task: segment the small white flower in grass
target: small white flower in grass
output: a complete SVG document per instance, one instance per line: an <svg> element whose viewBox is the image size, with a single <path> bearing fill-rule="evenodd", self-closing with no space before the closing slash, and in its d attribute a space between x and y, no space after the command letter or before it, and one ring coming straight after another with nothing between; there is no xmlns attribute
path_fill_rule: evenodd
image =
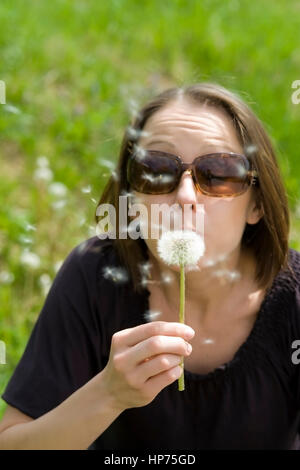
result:
<svg viewBox="0 0 300 470"><path fill-rule="evenodd" d="M0 284L9 284L13 282L15 278L13 274L14 273L12 273L8 271L1 271L0 274Z"/></svg>
<svg viewBox="0 0 300 470"><path fill-rule="evenodd" d="M205 249L203 238L193 231L183 231L180 230L176 231L170 231L163 233L162 237L158 241L158 252L163 261L170 265L184 266L196 264L199 259L203 254Z"/></svg>
<svg viewBox="0 0 300 470"><path fill-rule="evenodd" d="M89 186L83 187L81 188L81 192L86 194L91 193L91 185L87 185Z"/></svg>
<svg viewBox="0 0 300 470"><path fill-rule="evenodd" d="M37 168L34 172L34 179L36 180L51 181L53 178L53 173L51 169L47 167L39 167L41 168Z"/></svg>
<svg viewBox="0 0 300 470"><path fill-rule="evenodd" d="M46 273L44 273L39 277L39 281L38 281L41 288L44 296L46 296L48 293L52 283L51 277Z"/></svg>
<svg viewBox="0 0 300 470"><path fill-rule="evenodd" d="M45 156L41 156L37 158L36 162L37 166L41 168L45 168L49 166L49 161L47 157Z"/></svg>
<svg viewBox="0 0 300 470"><path fill-rule="evenodd" d="M39 268L39 267L41 263L40 257L36 254L28 251L26 249L21 255L20 260L21 264L22 264L30 268L35 269Z"/></svg>
<svg viewBox="0 0 300 470"><path fill-rule="evenodd" d="M63 260L60 260L55 263L54 264L54 269L55 273L57 273L63 264Z"/></svg>
<svg viewBox="0 0 300 470"><path fill-rule="evenodd" d="M189 265L196 265L200 257L203 256L205 250L204 239L195 232L190 230L176 230L164 232L162 236L158 241L158 245L157 247L159 255L166 264L180 266L180 299L179 322L184 324L185 283L185 267ZM183 391L185 389L184 382L184 359L182 356L181 361L182 373L178 380L178 387L179 391Z"/></svg>
<svg viewBox="0 0 300 470"><path fill-rule="evenodd" d="M28 231L36 231L36 227L34 225L27 223L25 225L25 230Z"/></svg>
<svg viewBox="0 0 300 470"><path fill-rule="evenodd" d="M63 197L67 195L68 189L63 183L59 182L54 182L50 184L48 188L48 192L52 195L56 197Z"/></svg>
<svg viewBox="0 0 300 470"><path fill-rule="evenodd" d="M51 205L52 209L55 210L61 210L66 206L66 202L63 198L62 200L58 200L53 202Z"/></svg>

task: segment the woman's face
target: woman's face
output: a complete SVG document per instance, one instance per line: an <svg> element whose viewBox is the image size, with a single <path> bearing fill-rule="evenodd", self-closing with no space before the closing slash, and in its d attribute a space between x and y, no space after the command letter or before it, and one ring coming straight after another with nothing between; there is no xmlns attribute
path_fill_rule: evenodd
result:
<svg viewBox="0 0 300 470"><path fill-rule="evenodd" d="M253 190L250 186L242 196L222 198L208 196L196 191L191 174L185 172L182 176L179 184L175 190L169 194L155 195L144 194L133 190L136 202L142 203L147 207L149 236L144 240L151 252L158 260L157 239L151 239L151 205L164 203L169 205L178 204L184 209L184 204L190 204L191 209L187 220L189 225L182 228L195 230L195 220L196 210L202 207L204 211L204 234L205 252L197 266L204 266L223 258L240 248L241 241L246 223L253 224L257 223L260 217L254 201ZM178 156L185 162L191 162L198 156L216 152L231 152L244 154L244 150L239 141L229 117L222 110L190 103L184 99L170 103L150 117L143 128L146 133L139 141L138 145L147 150L158 150L168 152ZM176 271L180 268L173 267Z"/></svg>

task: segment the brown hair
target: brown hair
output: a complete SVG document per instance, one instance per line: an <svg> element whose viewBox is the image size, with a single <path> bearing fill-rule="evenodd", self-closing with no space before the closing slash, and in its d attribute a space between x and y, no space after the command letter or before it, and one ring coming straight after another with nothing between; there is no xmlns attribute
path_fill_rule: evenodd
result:
<svg viewBox="0 0 300 470"><path fill-rule="evenodd" d="M184 97L194 103L201 105L209 105L224 110L230 117L242 144L248 157L252 159L253 165L257 171L259 184L255 189L256 204L263 209L264 216L254 225L246 225L241 243L251 249L256 259L256 271L255 278L260 287L269 288L280 269L288 268L288 259L289 213L287 197L272 144L261 122L241 98L219 85L211 83L201 83L184 87L168 89L155 97L141 109L130 128L131 132L125 132L121 147L117 170L117 177L111 177L106 186L98 204L109 203L114 205L116 212L116 229L119 234L119 196L126 193L129 189L126 174L127 161L132 147L138 140L138 131L142 130L149 117L164 106L180 97ZM142 275L141 267L147 256L147 247L145 241L141 238L134 240L129 237L125 239L115 239L114 242L120 258L129 271L135 290L140 292ZM99 218L95 215L96 223Z"/></svg>

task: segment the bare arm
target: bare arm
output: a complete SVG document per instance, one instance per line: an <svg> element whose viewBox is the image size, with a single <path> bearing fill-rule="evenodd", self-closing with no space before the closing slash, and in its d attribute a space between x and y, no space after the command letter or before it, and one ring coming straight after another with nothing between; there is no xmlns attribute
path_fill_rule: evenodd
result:
<svg viewBox="0 0 300 470"><path fill-rule="evenodd" d="M107 394L106 389L103 385L102 373L100 373L69 397L57 407L37 419L24 423L16 424L5 429L0 434L0 450L25 449L43 450L52 449L85 450L92 444L97 437L103 433L118 416L123 410L115 408L111 397Z"/></svg>
<svg viewBox="0 0 300 470"><path fill-rule="evenodd" d="M129 408L145 406L151 402L161 390L179 378L182 372L180 365L181 355L190 355L185 339L191 339L195 332L185 325L177 323L161 322L153 322L117 332L113 335L110 354L108 363L103 370L54 409L35 420L12 425L0 432L0 450L29 449L44 450L53 449L83 450L88 448L111 424L123 411Z"/></svg>

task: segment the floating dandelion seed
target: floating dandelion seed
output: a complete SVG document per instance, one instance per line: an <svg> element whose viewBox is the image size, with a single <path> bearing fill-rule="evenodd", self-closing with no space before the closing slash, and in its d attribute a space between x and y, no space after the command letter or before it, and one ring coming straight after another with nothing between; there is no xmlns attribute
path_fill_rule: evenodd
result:
<svg viewBox="0 0 300 470"><path fill-rule="evenodd" d="M171 283L174 279L175 278L170 275L171 274L166 273L162 273L161 277L162 281L162 283L167 283L167 284Z"/></svg>
<svg viewBox="0 0 300 470"><path fill-rule="evenodd" d="M146 137L150 136L150 133L146 131L144 131L140 129L136 129L130 126L128 128L127 126L126 134L129 139L133 140L137 140L142 137Z"/></svg>
<svg viewBox="0 0 300 470"><path fill-rule="evenodd" d="M245 147L245 152L246 156L250 157L258 151L258 149L256 145L252 144L249 145Z"/></svg>
<svg viewBox="0 0 300 470"><path fill-rule="evenodd" d="M129 277L126 269L122 267L112 267L106 266L102 271L103 276L107 279L117 283L122 284L127 282Z"/></svg>
<svg viewBox="0 0 300 470"><path fill-rule="evenodd" d="M155 321L162 315L162 312L159 311L149 310L146 313L145 311L144 317L148 322Z"/></svg>
<svg viewBox="0 0 300 470"><path fill-rule="evenodd" d="M133 151L134 155L138 160L142 160L146 157L147 153L147 152L144 148L140 146L135 144L134 146L134 150Z"/></svg>
<svg viewBox="0 0 300 470"><path fill-rule="evenodd" d="M81 243L80 244L77 248L77 252L81 254L84 252L88 245L88 240L86 240Z"/></svg>
<svg viewBox="0 0 300 470"><path fill-rule="evenodd" d="M168 183L174 180L174 177L171 175L161 175L163 174L157 175L152 175L150 174L142 173L141 177L145 180L155 184Z"/></svg>
<svg viewBox="0 0 300 470"><path fill-rule="evenodd" d="M184 323L185 282L185 277L184 270L187 265L195 265L203 254L205 250L204 239L191 230L181 231L183 230L178 230L174 231L166 231L158 241L158 252L163 261L170 265L180 266L180 302L179 319L180 323ZM182 373L178 380L178 387L179 391L183 391L185 387L184 384L184 357L181 358Z"/></svg>
<svg viewBox="0 0 300 470"><path fill-rule="evenodd" d="M241 276L240 272L236 271L232 271L224 269L219 269L221 270L216 270L213 274L217 277L221 278L230 282L233 282L239 280Z"/></svg>
<svg viewBox="0 0 300 470"><path fill-rule="evenodd" d="M20 235L19 238L20 243L24 244L28 244L28 245L33 243L33 242L32 238L29 237L24 235Z"/></svg>
<svg viewBox="0 0 300 470"><path fill-rule="evenodd" d="M214 340L210 338L205 338L207 339L204 339L202 343L205 344L214 344L215 342Z"/></svg>
<svg viewBox="0 0 300 470"><path fill-rule="evenodd" d="M91 185L88 185L88 186L81 188L81 192L86 194L91 192Z"/></svg>

